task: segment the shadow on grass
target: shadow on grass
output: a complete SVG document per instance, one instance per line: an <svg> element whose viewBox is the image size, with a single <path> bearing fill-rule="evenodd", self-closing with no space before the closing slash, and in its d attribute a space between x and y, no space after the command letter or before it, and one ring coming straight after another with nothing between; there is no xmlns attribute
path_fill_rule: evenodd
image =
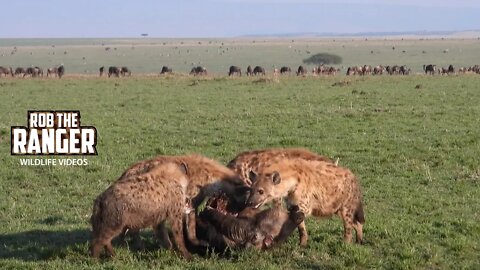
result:
<svg viewBox="0 0 480 270"><path fill-rule="evenodd" d="M26 261L34 261L47 260L56 257L64 257L68 249L80 253L85 253L84 248L81 246L90 240L90 231L86 229L77 229L79 230L67 231L58 231L36 230L0 235L0 259L14 259Z"/></svg>

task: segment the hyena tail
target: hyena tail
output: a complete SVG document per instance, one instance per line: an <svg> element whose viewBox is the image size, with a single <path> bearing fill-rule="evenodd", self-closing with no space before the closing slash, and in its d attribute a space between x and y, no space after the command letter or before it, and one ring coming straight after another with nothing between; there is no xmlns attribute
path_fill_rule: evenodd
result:
<svg viewBox="0 0 480 270"><path fill-rule="evenodd" d="M363 206L362 202L359 202L359 203L356 210L355 209L354 217L354 221L355 223L359 223L363 224L365 223L365 219L364 215Z"/></svg>

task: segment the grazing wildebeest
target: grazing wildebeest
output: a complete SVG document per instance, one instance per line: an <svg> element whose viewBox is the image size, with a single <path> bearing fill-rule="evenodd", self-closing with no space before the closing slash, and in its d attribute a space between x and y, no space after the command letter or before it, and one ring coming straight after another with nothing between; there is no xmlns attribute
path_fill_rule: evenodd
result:
<svg viewBox="0 0 480 270"><path fill-rule="evenodd" d="M449 65L448 68L447 72L449 73L447 74L455 74L455 69L453 65Z"/></svg>
<svg viewBox="0 0 480 270"><path fill-rule="evenodd" d="M385 70L385 68L381 65L377 65L379 66L375 66L373 69L373 74L376 75L382 75Z"/></svg>
<svg viewBox="0 0 480 270"><path fill-rule="evenodd" d="M168 73L171 74L172 72L172 68L166 67L168 66L163 66L161 70L160 74L164 74Z"/></svg>
<svg viewBox="0 0 480 270"><path fill-rule="evenodd" d="M325 68L324 64L322 64L316 68L316 74L320 75L325 73L326 67Z"/></svg>
<svg viewBox="0 0 480 270"><path fill-rule="evenodd" d="M480 74L480 67L479 65L475 65L470 67L469 67L468 71L470 72L474 72L475 73Z"/></svg>
<svg viewBox="0 0 480 270"><path fill-rule="evenodd" d="M372 73L372 67L369 65L364 65L362 68L362 75L368 75Z"/></svg>
<svg viewBox="0 0 480 270"><path fill-rule="evenodd" d="M122 76L127 76L125 75L131 76L131 70L129 70L129 68L125 66L123 66L122 68L121 66L121 71L120 71Z"/></svg>
<svg viewBox="0 0 480 270"><path fill-rule="evenodd" d="M3 75L5 75L5 77L8 75L12 75L10 76L14 77L14 73L12 68L10 67L8 68L4 67L0 67L0 76Z"/></svg>
<svg viewBox="0 0 480 270"><path fill-rule="evenodd" d="M329 75L337 75L335 74L341 70L338 68L336 68L332 66L332 67L327 68L326 73Z"/></svg>
<svg viewBox="0 0 480 270"><path fill-rule="evenodd" d="M397 74L400 74L400 67L398 65L394 65L392 68L392 74L389 75Z"/></svg>
<svg viewBox="0 0 480 270"><path fill-rule="evenodd" d="M28 67L30 68L27 68L25 73L24 73L23 77L26 77L27 75L33 77L37 77L38 73L38 70L33 67Z"/></svg>
<svg viewBox="0 0 480 270"><path fill-rule="evenodd" d="M247 68L247 76L253 76L253 70L251 66L249 65Z"/></svg>
<svg viewBox="0 0 480 270"><path fill-rule="evenodd" d="M99 76L102 77L104 73L104 66L103 66L99 68Z"/></svg>
<svg viewBox="0 0 480 270"><path fill-rule="evenodd" d="M403 66L400 66L399 70L399 74L405 75L409 75L410 71L410 69L405 65L401 65Z"/></svg>
<svg viewBox="0 0 480 270"><path fill-rule="evenodd" d="M304 67L301 65L300 65L297 70L297 76L303 75L301 76L305 75L306 71Z"/></svg>
<svg viewBox="0 0 480 270"><path fill-rule="evenodd" d="M26 70L25 69L21 67L17 67L15 70L15 76L19 75L23 75L22 76L26 73Z"/></svg>
<svg viewBox="0 0 480 270"><path fill-rule="evenodd" d="M427 65L423 65L423 69L426 75L427 74L434 75L436 70L436 65L429 64Z"/></svg>
<svg viewBox="0 0 480 270"><path fill-rule="evenodd" d="M47 77L52 76L57 76L58 74L58 68L56 67L52 67L54 68L48 68L47 71Z"/></svg>
<svg viewBox="0 0 480 270"><path fill-rule="evenodd" d="M363 75L363 67L361 66L355 66L351 67L348 67L346 75Z"/></svg>
<svg viewBox="0 0 480 270"><path fill-rule="evenodd" d="M43 77L44 73L42 68L38 67L35 67L36 72L37 70L37 75Z"/></svg>
<svg viewBox="0 0 480 270"><path fill-rule="evenodd" d="M108 77L111 77L112 75L116 77L119 77L121 72L121 69L118 67L114 66L110 66L108 70Z"/></svg>
<svg viewBox="0 0 480 270"><path fill-rule="evenodd" d="M240 76L242 75L241 68L237 66L230 66L228 75L231 76L235 75L235 74Z"/></svg>
<svg viewBox="0 0 480 270"><path fill-rule="evenodd" d="M195 75L193 76L202 75L207 75L207 71L205 67L199 66L195 67L194 66L191 70L190 75Z"/></svg>
<svg viewBox="0 0 480 270"><path fill-rule="evenodd" d="M291 72L291 68L286 66L282 66L284 67L281 67L280 72L280 74L288 73L289 75Z"/></svg>
<svg viewBox="0 0 480 270"><path fill-rule="evenodd" d="M264 68L260 66L256 66L253 70L253 74L256 76L258 74L265 75L266 73L265 74L265 70Z"/></svg>
<svg viewBox="0 0 480 270"><path fill-rule="evenodd" d="M60 65L57 69L58 73L58 77L61 78L62 78L62 77L65 73L65 69L63 65L64 64Z"/></svg>
<svg viewBox="0 0 480 270"><path fill-rule="evenodd" d="M392 66L388 65L385 67L385 72L386 70L387 74L392 75L393 74L392 70Z"/></svg>

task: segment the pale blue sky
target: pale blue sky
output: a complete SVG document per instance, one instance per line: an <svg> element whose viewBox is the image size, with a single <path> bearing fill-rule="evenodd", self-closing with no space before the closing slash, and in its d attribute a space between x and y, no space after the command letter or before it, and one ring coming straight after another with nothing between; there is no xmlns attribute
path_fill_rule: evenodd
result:
<svg viewBox="0 0 480 270"><path fill-rule="evenodd" d="M431 31L480 29L480 0L405 0L401 1L389 0L384 1L376 0L249 0L180 0L168 1L146 0L128 1L116 0L51 0L47 1L31 0L12 1L0 0L2 8L0 19L0 38L31 37L139 37L141 33L148 33L152 37L234 37L244 35L308 32L337 32L341 33L376 32Z"/></svg>

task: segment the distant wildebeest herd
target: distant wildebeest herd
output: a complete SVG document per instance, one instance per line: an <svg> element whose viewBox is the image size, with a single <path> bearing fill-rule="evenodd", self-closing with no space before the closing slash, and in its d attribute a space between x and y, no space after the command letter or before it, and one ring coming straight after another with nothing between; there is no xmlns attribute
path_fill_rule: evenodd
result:
<svg viewBox="0 0 480 270"><path fill-rule="evenodd" d="M375 66L367 65L358 65L360 66L341 67L346 70L346 76L355 75L363 76L368 75L409 75L413 71L405 65L379 65ZM423 65L423 70L426 75L450 75L472 73L480 74L480 65L476 65L468 67L461 67L457 69L452 65L439 68L433 64ZM19 67L14 70L10 67L4 67L0 66L0 76L25 77L44 77L44 70L38 66L25 68ZM131 76L132 72L127 66L110 66L107 71L103 65L99 70L99 76L120 77ZM340 73L341 69L331 66L327 66L322 64L314 67L311 71L312 76L325 75L336 75ZM267 73L265 68L261 66L257 66L253 67L249 65L246 69L246 76L265 76ZM65 73L65 69L63 65L57 67L47 68L46 77L57 77L61 78ZM207 69L203 66L194 66L188 74L196 76L203 76L208 75ZM273 69L273 75L291 75L292 69L287 66L282 66L280 69L276 68ZM228 76L242 76L242 67L231 65L228 71ZM302 64L297 69L296 76L306 76L310 73ZM172 74L174 70L170 67L164 65L161 70L160 74Z"/></svg>
<svg viewBox="0 0 480 270"><path fill-rule="evenodd" d="M437 68L436 65L430 64L428 65L424 65L423 68L425 74L434 75L436 74L441 75L450 75L460 73L458 74L473 73L480 74L480 65L476 65L468 67L460 67L457 71L453 65L448 65L450 66L446 67Z"/></svg>
<svg viewBox="0 0 480 270"><path fill-rule="evenodd" d="M307 246L308 235L304 219L309 216L326 217L337 215L343 220L343 240L350 244L355 230L356 243L363 243L363 226L365 222L360 184L356 176L348 169L338 165L329 158L304 149L292 148L283 149L279 148L251 151L240 153L225 166L213 160L196 154L179 156L159 156L133 164L95 200L91 217L92 237L90 248L90 255L98 259L104 248L108 256L113 256L114 252L111 240L118 236L124 242L126 237L131 237L134 249L143 249L144 245L139 234L140 230L151 227L160 246L169 249L173 247L167 224L170 228L177 248L186 259L191 258L191 252L205 254L211 249L222 252L228 249L254 248L260 250L265 250L282 245L297 227L301 246Z"/></svg>
<svg viewBox="0 0 480 270"><path fill-rule="evenodd" d="M19 77L23 77L21 78L28 77L43 77L44 75L44 70L38 66L25 68L21 67L17 67L14 71L11 67L7 68L0 66L0 76L5 75L3 76ZM50 68L48 68L46 74L47 77L57 77L61 78L65 73L65 69L63 65L59 65L61 66Z"/></svg>

